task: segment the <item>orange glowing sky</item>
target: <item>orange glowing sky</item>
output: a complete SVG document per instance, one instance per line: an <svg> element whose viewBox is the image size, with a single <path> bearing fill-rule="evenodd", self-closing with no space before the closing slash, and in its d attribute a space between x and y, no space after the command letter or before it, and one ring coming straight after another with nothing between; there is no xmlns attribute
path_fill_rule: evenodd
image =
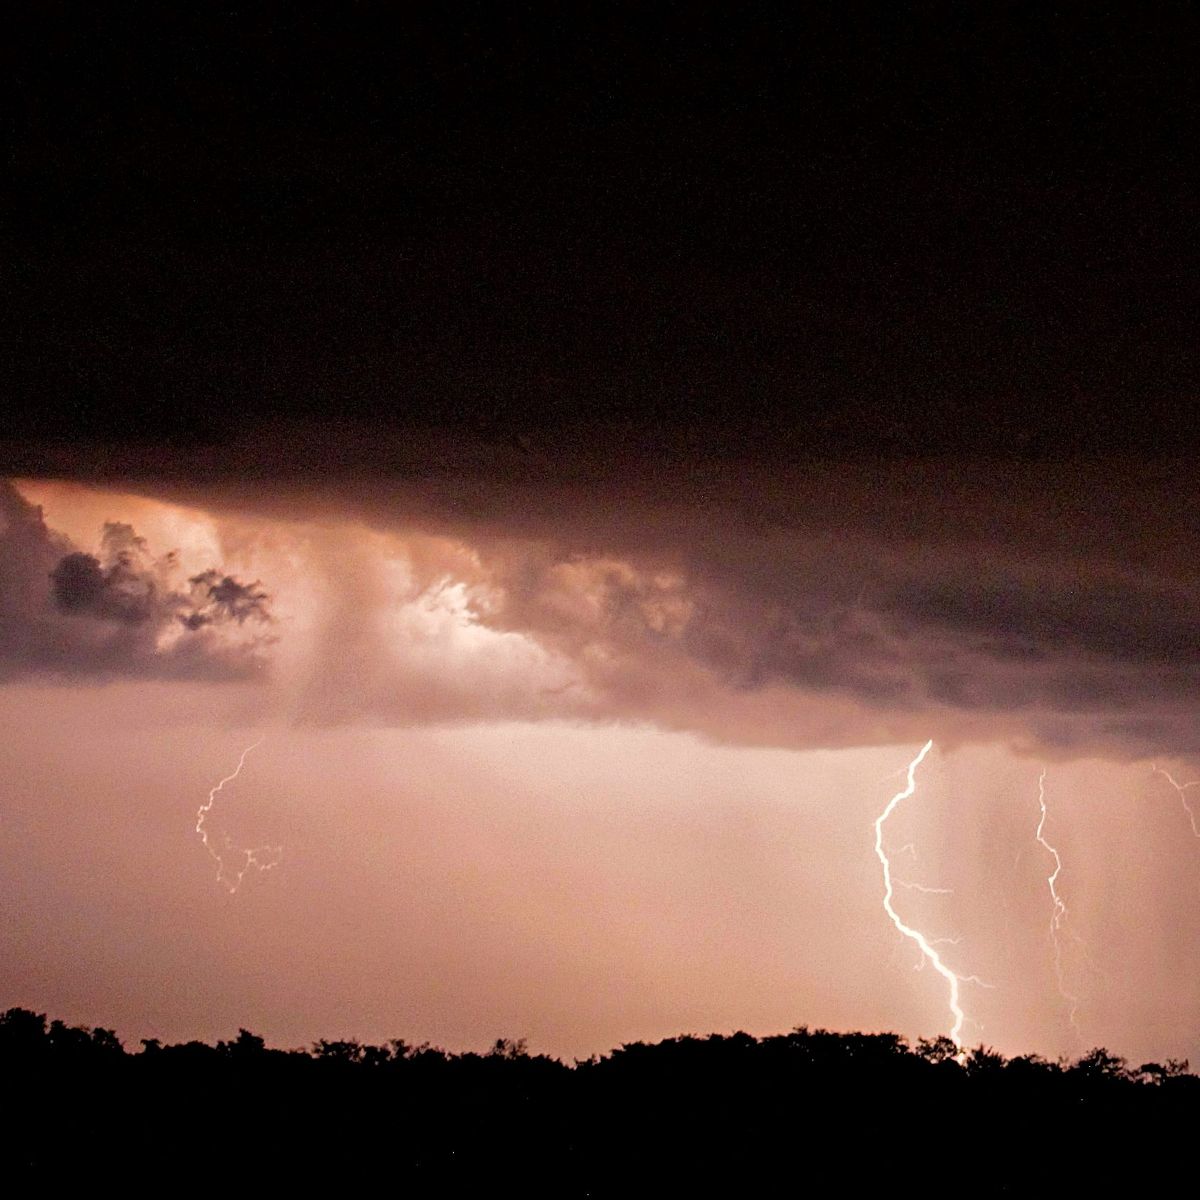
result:
<svg viewBox="0 0 1200 1200"><path fill-rule="evenodd" d="M298 506L292 519L250 500L205 506L64 483L21 481L18 494L78 550L97 552L104 522L128 522L181 578L214 565L271 593L270 626L231 626L221 637L258 639L246 677L207 678L106 664L91 673L15 671L0 692L4 726L2 1002L115 1029L125 1038L218 1039L245 1025L281 1046L341 1035L474 1047L508 1035L569 1059L637 1039L738 1028L761 1034L804 1024L929 1036L949 1030L945 983L887 920L872 826L926 736L937 744L886 830L890 859L899 885L895 907L932 939L952 969L992 985L963 984L964 1040L1013 1053L1076 1054L1081 1048L1055 981L1047 877L1054 864L1038 839L1038 774L1046 764L1047 835L1063 858L1058 888L1068 909L1062 959L1084 1039L1138 1059L1195 1056L1200 992L1200 843L1155 761L1188 780L1187 748L1120 738L1091 705L1071 738L1042 737L1079 714L1050 688L1015 712L941 700L905 705L885 691L830 689L782 669L729 676L726 642L683 655L683 631L715 608L723 569L774 587L738 546L706 574L669 539L634 545L593 530L584 549L558 556L539 548L535 518L500 530L483 520L387 520L337 504ZM258 739L262 741L212 810L213 826L239 846L282 845L280 865L228 894L195 832L197 806ZM1022 686L1011 657L995 656L997 695ZM1083 654L1089 673L1102 670L1100 634ZM1102 552L1086 579L1117 572ZM746 589L724 602L729 613L749 604ZM1164 729L1180 719L1180 704L1167 704Z"/></svg>

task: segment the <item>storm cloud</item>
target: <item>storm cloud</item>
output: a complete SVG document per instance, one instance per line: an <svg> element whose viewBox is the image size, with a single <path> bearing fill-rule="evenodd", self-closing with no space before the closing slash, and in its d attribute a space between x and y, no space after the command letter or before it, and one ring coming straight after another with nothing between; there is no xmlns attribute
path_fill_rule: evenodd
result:
<svg viewBox="0 0 1200 1200"><path fill-rule="evenodd" d="M1129 469L1107 462L782 459L700 461L612 436L568 443L427 434L392 440L350 427L320 443L294 430L226 445L209 457L146 454L136 485L142 493L281 529L314 520L326 531L317 571L332 598L298 706L307 720L455 721L511 716L643 721L730 741L786 745L845 745L937 736L948 742L999 740L1056 753L1181 754L1200 751L1200 636L1192 602L1200 582L1200 503L1180 486L1179 464L1164 460ZM161 591L127 533L93 559L70 558L45 532L34 539L59 601L88 611L80 622L135 636L167 612L191 632L260 622L266 596L219 572L194 577L187 592ZM489 650L413 674L427 630L384 628L397 604L441 604L454 588L462 621L530 648L512 660ZM383 587L371 552L354 546L355 529L394 539L412 559L405 598ZM105 458L41 465L104 486Z"/></svg>
<svg viewBox="0 0 1200 1200"><path fill-rule="evenodd" d="M67 538L48 527L40 508L27 502L11 484L0 480L0 678L11 679L37 675L64 677L120 677L233 679L252 675L259 669L271 619L270 598L258 583L247 584L213 568L181 582L175 553L155 557L130 524L106 522L95 554L74 547ZM250 622L249 635L230 639L224 632L231 626L242 627Z"/></svg>

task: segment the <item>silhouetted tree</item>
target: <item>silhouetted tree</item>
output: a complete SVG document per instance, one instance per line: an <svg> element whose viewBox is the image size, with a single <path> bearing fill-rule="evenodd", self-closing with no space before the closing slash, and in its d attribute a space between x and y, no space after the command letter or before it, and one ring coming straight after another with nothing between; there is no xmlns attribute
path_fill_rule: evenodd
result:
<svg viewBox="0 0 1200 1200"><path fill-rule="evenodd" d="M930 1063L937 1064L956 1061L960 1052L958 1046L948 1036L940 1035L932 1039L920 1038L917 1045L916 1053Z"/></svg>
<svg viewBox="0 0 1200 1200"><path fill-rule="evenodd" d="M1189 1065L1187 1060L1168 1059L1165 1064L1154 1062L1144 1063L1132 1074L1141 1081L1157 1085L1161 1085L1165 1080L1187 1075Z"/></svg>
<svg viewBox="0 0 1200 1200"><path fill-rule="evenodd" d="M489 1057L509 1059L527 1057L527 1044L526 1039L522 1038L515 1041L507 1038L498 1038L489 1051Z"/></svg>
<svg viewBox="0 0 1200 1200"><path fill-rule="evenodd" d="M246 1058L263 1054L265 1050L265 1042L263 1038L252 1033L244 1028L240 1028L236 1039L231 1042L220 1041L217 1046L218 1051L244 1061Z"/></svg>
<svg viewBox="0 0 1200 1200"><path fill-rule="evenodd" d="M1072 1067L1072 1072L1094 1081L1098 1080L1111 1081L1123 1080L1127 1078L1126 1061L1123 1057L1112 1054L1104 1047L1096 1047L1078 1059Z"/></svg>

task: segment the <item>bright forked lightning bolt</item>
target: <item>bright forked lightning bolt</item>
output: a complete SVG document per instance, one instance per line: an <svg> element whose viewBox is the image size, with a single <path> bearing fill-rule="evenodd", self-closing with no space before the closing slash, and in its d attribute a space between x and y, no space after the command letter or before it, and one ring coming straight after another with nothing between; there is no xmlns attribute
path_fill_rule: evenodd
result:
<svg viewBox="0 0 1200 1200"><path fill-rule="evenodd" d="M220 848L215 847L206 826L206 822L219 792L240 775L248 755L263 743L262 737L242 752L235 770L216 784L210 791L207 799L198 809L195 829L205 848L218 866L217 880L232 894L237 891L247 873L252 867L263 872L271 870L281 859L282 847L265 846L254 848L240 848L235 846L228 834L223 834ZM240 859L240 867L229 868L229 858Z"/></svg>
<svg viewBox="0 0 1200 1200"><path fill-rule="evenodd" d="M1083 1043L1083 1035L1077 1019L1079 999L1065 987L1060 932L1068 911L1057 890L1057 881L1062 869L1062 863L1059 851L1043 836L1047 817L1045 790L1046 769L1042 768L1038 781L1040 816L1035 835L1037 840L1054 859L1054 869L1046 879L1053 906L1049 929L1054 951L1054 965L1059 994L1068 1007L1068 1019L1078 1039Z"/></svg>
<svg viewBox="0 0 1200 1200"><path fill-rule="evenodd" d="M1178 794L1183 807L1188 816L1192 831L1195 837L1200 838L1200 829L1197 825L1197 818L1196 813L1189 803L1186 794L1187 789L1200 786L1200 780L1195 780L1182 784L1178 783L1174 777L1164 769L1154 765L1152 771L1165 777Z"/></svg>
<svg viewBox="0 0 1200 1200"><path fill-rule="evenodd" d="M934 745L930 738L908 766L906 787L895 795L874 822L875 838L874 848L882 868L884 884L883 906L894 926L901 934L915 943L923 956L922 963L929 963L946 981L949 993L948 1005L954 1020L948 1036L961 1052L962 1046L961 1036L965 1015L959 1001L961 983L975 977L960 977L944 963L934 944L919 931L906 924L893 907L894 889L890 863L883 845L883 826L900 803L914 794L916 789L915 772Z"/></svg>

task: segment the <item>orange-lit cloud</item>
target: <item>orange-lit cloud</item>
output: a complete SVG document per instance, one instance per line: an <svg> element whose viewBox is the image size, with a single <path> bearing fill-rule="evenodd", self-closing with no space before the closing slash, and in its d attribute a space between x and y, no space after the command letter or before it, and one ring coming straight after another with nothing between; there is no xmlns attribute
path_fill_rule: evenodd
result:
<svg viewBox="0 0 1200 1200"><path fill-rule="evenodd" d="M212 566L189 576L172 552L156 557L130 525L113 519L101 528L95 552L79 548L47 525L39 508L26 502L10 484L0 482L0 605L4 619L0 634L0 678L46 674L64 678L130 676L197 678L232 678L251 674L261 663L258 652L266 640L261 628L270 623L269 596L257 582L245 582Z"/></svg>
<svg viewBox="0 0 1200 1200"><path fill-rule="evenodd" d="M1049 753L1184 754L1197 749L1194 689L1200 678L1200 646L1193 637L1192 599L1196 582L1185 512L1152 504L1133 481L1106 481L1091 467L1068 473L881 465L879 475L821 464L735 475L722 465L673 479L669 463L658 478L584 458L562 468L537 457L464 445L456 463L421 448L401 447L391 472L333 467L311 483L273 477L256 490L238 485L228 464L203 486L167 470L143 488L191 502L271 593L273 609L289 616L274 629L276 679L292 710L308 721L445 721L544 716L644 720L734 741L786 745L880 744L936 731L942 742L1004 739ZM78 520L81 505L96 514L100 491L26 482L25 491ZM187 509L143 498L129 503L156 518L162 534L203 543L178 516ZM1080 504L1075 488L1095 495L1095 505Z"/></svg>

